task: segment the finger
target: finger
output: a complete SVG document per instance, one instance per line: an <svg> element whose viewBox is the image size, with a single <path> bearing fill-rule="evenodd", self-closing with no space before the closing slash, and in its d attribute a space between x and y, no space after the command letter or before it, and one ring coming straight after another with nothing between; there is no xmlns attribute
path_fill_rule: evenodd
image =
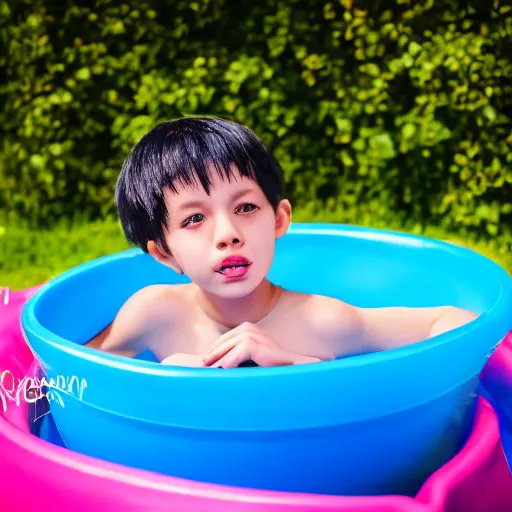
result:
<svg viewBox="0 0 512 512"><path fill-rule="evenodd" d="M213 343L208 352L207 355L214 351L217 348L226 342L232 339L239 334L241 332L232 330L222 335Z"/></svg>
<svg viewBox="0 0 512 512"><path fill-rule="evenodd" d="M258 327L248 322L245 322L225 333L218 338L212 346L210 350L213 350L221 344L237 335L245 332L250 333L261 333Z"/></svg>
<svg viewBox="0 0 512 512"><path fill-rule="evenodd" d="M214 343L211 348L209 352L215 349L227 341L232 339L242 333L243 331L242 325L240 325L228 331L219 337Z"/></svg>
<svg viewBox="0 0 512 512"><path fill-rule="evenodd" d="M203 361L205 365L209 365L213 363L223 356L228 352L234 348L243 338L240 337L244 335L236 335L231 338L227 340L213 348L204 356Z"/></svg>
<svg viewBox="0 0 512 512"><path fill-rule="evenodd" d="M242 342L238 344L215 363L210 367L215 368L225 368L225 369L238 367L242 363L250 359L250 355L246 342Z"/></svg>
<svg viewBox="0 0 512 512"><path fill-rule="evenodd" d="M254 363L261 367L284 366L293 365L293 353L275 344L268 345L263 342L258 343L256 338L250 346L250 357Z"/></svg>

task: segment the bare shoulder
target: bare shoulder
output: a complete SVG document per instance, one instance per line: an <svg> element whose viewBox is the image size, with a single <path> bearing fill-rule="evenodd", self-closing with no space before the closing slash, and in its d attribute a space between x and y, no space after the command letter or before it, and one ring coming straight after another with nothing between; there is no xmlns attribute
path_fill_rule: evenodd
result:
<svg viewBox="0 0 512 512"><path fill-rule="evenodd" d="M311 295L309 300L308 309L308 316L311 323L323 334L338 337L342 335L349 335L353 333L354 329L358 328L359 322L357 308L341 300L336 298L318 295Z"/></svg>
<svg viewBox="0 0 512 512"><path fill-rule="evenodd" d="M138 291L128 299L121 309L120 312L124 309L129 309L131 313L135 313L138 315L142 315L146 318L156 319L163 314L168 318L170 316L179 315L183 309L190 292L188 285L171 285L160 284L153 285L143 288Z"/></svg>
<svg viewBox="0 0 512 512"><path fill-rule="evenodd" d="M181 314L186 302L183 298L190 294L185 285L152 285L141 289L128 298L118 312L111 324L98 335L86 344L92 348L98 348L123 355L132 356L147 348L151 349L151 341L154 337L153 333L163 328L167 328Z"/></svg>
<svg viewBox="0 0 512 512"><path fill-rule="evenodd" d="M357 308L341 300L329 296L298 294L302 296L297 298L299 302L298 313L315 337L328 345L337 356L359 353L361 349L361 319Z"/></svg>

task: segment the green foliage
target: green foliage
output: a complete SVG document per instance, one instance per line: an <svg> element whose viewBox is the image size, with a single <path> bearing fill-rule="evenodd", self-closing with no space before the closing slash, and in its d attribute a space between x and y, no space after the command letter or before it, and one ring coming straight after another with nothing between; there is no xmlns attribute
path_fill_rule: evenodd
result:
<svg viewBox="0 0 512 512"><path fill-rule="evenodd" d="M0 38L7 51L0 54L0 120L4 133L0 150L0 207L12 217L23 216L41 224L79 213L94 219L115 213L111 194L124 157L140 137L158 122L182 115L220 115L248 125L271 147L285 169L291 200L312 212L326 209L345 222L360 223L362 218L404 220L419 226L435 223L460 233L483 232L493 236L512 231L512 83L512 26L511 7L501 0L468 2L440 0L358 2L350 0L269 0L265 2L214 0L139 0L54 3L46 0L0 0Z"/></svg>

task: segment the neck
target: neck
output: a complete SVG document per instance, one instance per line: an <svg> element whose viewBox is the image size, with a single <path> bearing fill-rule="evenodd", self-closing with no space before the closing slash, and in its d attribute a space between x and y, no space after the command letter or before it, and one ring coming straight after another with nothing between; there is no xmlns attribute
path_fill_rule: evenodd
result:
<svg viewBox="0 0 512 512"><path fill-rule="evenodd" d="M198 301L201 308L207 316L224 327L228 330L232 329L245 322L256 323L260 321L268 315L274 308L281 294L282 288L275 285L265 278L256 289L245 297L228 299L216 296L200 289L198 292Z"/></svg>

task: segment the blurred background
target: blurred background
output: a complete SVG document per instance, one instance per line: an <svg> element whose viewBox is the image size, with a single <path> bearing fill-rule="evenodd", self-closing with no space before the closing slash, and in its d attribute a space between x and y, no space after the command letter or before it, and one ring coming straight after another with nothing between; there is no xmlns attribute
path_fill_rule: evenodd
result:
<svg viewBox="0 0 512 512"><path fill-rule="evenodd" d="M284 167L295 222L335 222L365 225L421 234L468 245L512 270L512 5L500 0L463 2L458 0L376 0L367 2L347 0L115 0L0 0L0 285L16 289L35 285L83 261L128 248L117 219L112 193L123 161L134 144L158 122L186 115L216 115L248 125L263 139Z"/></svg>

